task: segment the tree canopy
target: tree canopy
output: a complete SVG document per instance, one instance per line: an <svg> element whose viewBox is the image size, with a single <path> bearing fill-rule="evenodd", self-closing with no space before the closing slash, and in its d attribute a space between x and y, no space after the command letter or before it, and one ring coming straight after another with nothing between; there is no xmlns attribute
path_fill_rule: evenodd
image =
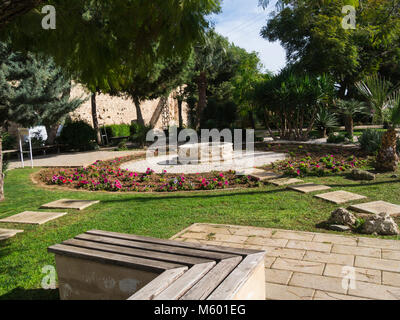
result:
<svg viewBox="0 0 400 320"><path fill-rule="evenodd" d="M120 71L128 69L133 70L137 73L146 74L148 69L158 60L175 56L186 57L190 54L192 44L200 38L208 25L206 15L220 11L219 0L112 0L48 0L41 3L45 5L53 5L56 9L57 24L55 30L46 30L42 29L41 21L44 16L39 8L30 11L26 14L17 18L1 30L2 38L10 38L14 48L35 52L41 52L52 56L55 62L73 74L74 78L87 85L92 89L98 88L104 92L119 85Z"/></svg>
<svg viewBox="0 0 400 320"><path fill-rule="evenodd" d="M308 72L316 74L326 73L331 74L340 85L341 89L339 93L342 98L348 90L355 90L353 84L365 76L379 71L389 65L399 67L399 51L398 47L400 36L400 2L388 0L370 1L330 0L326 1L296 0L281 0L280 6L262 30L260 35L271 41L279 41L286 50L288 63L295 63ZM356 8L356 29L344 29L341 22L345 16L342 12L342 7L350 4ZM261 0L261 4L268 2Z"/></svg>

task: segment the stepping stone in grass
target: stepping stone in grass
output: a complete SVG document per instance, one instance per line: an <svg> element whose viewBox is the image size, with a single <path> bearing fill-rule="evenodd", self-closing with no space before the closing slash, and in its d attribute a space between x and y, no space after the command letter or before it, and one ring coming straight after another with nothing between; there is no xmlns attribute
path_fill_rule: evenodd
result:
<svg viewBox="0 0 400 320"><path fill-rule="evenodd" d="M254 170L250 175L253 177L260 179L260 181L265 181L269 180L278 179L282 177L282 175L279 175L273 172L269 172L264 170L256 169L254 169Z"/></svg>
<svg viewBox="0 0 400 320"><path fill-rule="evenodd" d="M0 229L0 240L5 240L9 238L14 237L17 233L21 233L25 230L21 230L5 229Z"/></svg>
<svg viewBox="0 0 400 320"><path fill-rule="evenodd" d="M0 222L7 223L14 223L27 224L40 225L52 220L56 219L67 214L68 213L62 213L56 212L58 213L50 212L36 212L26 211L19 214L14 215L0 220Z"/></svg>
<svg viewBox="0 0 400 320"><path fill-rule="evenodd" d="M337 204L342 204L347 202L359 200L364 199L368 198L367 197L353 193L345 191L334 191L336 192L332 192L323 194L315 195L316 198L318 198Z"/></svg>
<svg viewBox="0 0 400 320"><path fill-rule="evenodd" d="M280 178L282 179L278 179L270 180L269 182L276 186L282 186L289 185L299 183L305 182L304 181L299 179L293 178Z"/></svg>
<svg viewBox="0 0 400 320"><path fill-rule="evenodd" d="M307 183L309 184L297 185L288 187L289 189L303 193L308 193L325 190L331 189L332 188L324 185L320 185L311 183Z"/></svg>
<svg viewBox="0 0 400 320"><path fill-rule="evenodd" d="M83 210L92 205L99 203L101 201L80 200L61 199L41 206L41 209L70 209Z"/></svg>
<svg viewBox="0 0 400 320"><path fill-rule="evenodd" d="M400 215L400 206L386 202L382 201L375 201L377 202L372 202L366 203L350 206L350 209L358 212L365 213L374 214L387 213L392 216L395 216Z"/></svg>

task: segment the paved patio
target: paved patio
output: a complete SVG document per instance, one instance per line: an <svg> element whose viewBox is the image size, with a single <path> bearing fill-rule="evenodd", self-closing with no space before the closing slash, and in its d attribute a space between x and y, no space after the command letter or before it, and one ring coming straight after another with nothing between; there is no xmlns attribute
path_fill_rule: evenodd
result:
<svg viewBox="0 0 400 320"><path fill-rule="evenodd" d="M116 158L121 157L143 153L143 151L110 151L103 150L99 151L95 151L83 152L60 154L53 154L45 156L34 156L34 167L74 167L87 166L92 164L98 160L111 160ZM18 160L12 160L9 165L9 169L21 168L21 162ZM25 155L24 160L25 167L30 167L31 163L29 157L30 156Z"/></svg>
<svg viewBox="0 0 400 320"><path fill-rule="evenodd" d="M388 300L400 300L400 241L317 233L291 231L251 227L203 224L195 224L175 235L172 240L245 248L261 249L266 251L265 263L266 285L266 293L267 299L276 300L361 300L371 299Z"/></svg>

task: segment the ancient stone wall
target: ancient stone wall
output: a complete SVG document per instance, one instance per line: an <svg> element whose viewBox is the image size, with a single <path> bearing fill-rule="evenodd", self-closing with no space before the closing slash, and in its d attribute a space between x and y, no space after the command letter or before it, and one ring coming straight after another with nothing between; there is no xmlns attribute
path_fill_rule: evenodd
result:
<svg viewBox="0 0 400 320"><path fill-rule="evenodd" d="M106 94L100 94L96 96L99 124L100 126L104 125L119 124L130 124L132 121L137 119L136 110L134 103L130 98L116 97L112 97ZM71 92L71 97L80 97L82 96L87 99L77 110L70 114L72 119L77 120L83 120L92 125L91 104L89 92L80 85L76 85ZM144 119L147 125L152 118L160 102L160 98L155 100L143 101L141 104L141 108ZM174 92L169 96L168 101L170 116L170 121L169 125L178 125L178 102L174 97L175 93ZM184 125L187 125L188 119L188 108L186 103L184 103L182 112L183 116ZM162 115L160 115L155 127L158 128L163 128Z"/></svg>

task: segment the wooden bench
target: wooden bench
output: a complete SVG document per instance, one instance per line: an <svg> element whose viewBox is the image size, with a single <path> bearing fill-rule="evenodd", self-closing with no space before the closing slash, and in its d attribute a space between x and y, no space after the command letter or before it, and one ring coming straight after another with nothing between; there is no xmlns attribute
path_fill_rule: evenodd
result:
<svg viewBox="0 0 400 320"><path fill-rule="evenodd" d="M126 234L93 230L77 236L60 244L49 247L48 251L55 254L59 284L60 296L62 300L96 299L123 300L265 300L265 282L264 259L265 252L261 251L197 244L151 238Z"/></svg>

